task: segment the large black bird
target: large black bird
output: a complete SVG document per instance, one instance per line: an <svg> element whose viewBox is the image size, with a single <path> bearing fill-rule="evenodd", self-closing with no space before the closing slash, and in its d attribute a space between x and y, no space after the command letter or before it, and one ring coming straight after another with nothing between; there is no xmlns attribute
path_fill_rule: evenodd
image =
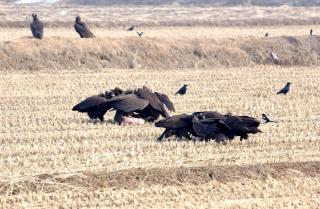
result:
<svg viewBox="0 0 320 209"><path fill-rule="evenodd" d="M267 115L263 113L262 115L262 119L265 124L268 123L276 123L276 121L271 120Z"/></svg>
<svg viewBox="0 0 320 209"><path fill-rule="evenodd" d="M80 36L82 38L94 38L95 36L90 30L88 27L88 25L86 23L82 22L80 17L78 15L75 20L75 22L74 27L76 31Z"/></svg>
<svg viewBox="0 0 320 209"><path fill-rule="evenodd" d="M37 14L34 13L32 14L33 20L30 24L30 27L34 38L41 39L43 38L43 34L44 26L42 22L38 19Z"/></svg>
<svg viewBox="0 0 320 209"><path fill-rule="evenodd" d="M278 93L277 91L277 95L282 94L286 95L290 90L290 88L291 82L287 82L287 83Z"/></svg>
<svg viewBox="0 0 320 209"><path fill-rule="evenodd" d="M184 95L185 94L187 90L187 86L189 85L185 84L174 94L176 95L180 94L178 95Z"/></svg>

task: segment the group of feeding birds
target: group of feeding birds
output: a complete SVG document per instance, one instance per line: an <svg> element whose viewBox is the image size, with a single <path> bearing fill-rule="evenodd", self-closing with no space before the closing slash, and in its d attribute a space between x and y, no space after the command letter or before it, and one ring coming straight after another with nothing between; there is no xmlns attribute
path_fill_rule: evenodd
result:
<svg viewBox="0 0 320 209"><path fill-rule="evenodd" d="M190 140L203 141L213 140L217 142L223 142L234 139L236 136L240 136L240 140L247 139L249 134L255 134L262 131L258 128L261 122L255 118L247 116L240 116L229 114L223 114L213 111L195 112L189 115L185 114L170 116L169 112L175 112L174 104L166 94L159 92L154 92L146 86L132 90L123 90L117 87L100 94L89 97L73 107L72 111L77 111L83 113L87 113L90 119L104 121L104 115L109 111L115 111L114 122L119 125L123 124L129 119L137 119L149 122L155 122L156 127L166 128L157 140L161 141L172 136L180 139L185 138ZM289 82L276 94L282 94L286 95L289 92L291 83ZM187 91L187 85L183 85L175 94L184 95ZM274 122L266 114L262 114L262 118L265 123ZM157 121L161 115L164 119Z"/></svg>
<svg viewBox="0 0 320 209"><path fill-rule="evenodd" d="M248 134L253 134L261 132L259 128L260 122L256 118L245 116L239 116L228 114L223 114L214 111L196 112L189 115L185 114L170 116L169 112L175 112L174 105L167 95L159 92L154 92L145 86L134 90L123 90L119 88L112 89L101 94L89 97L75 106L71 110L89 114L90 119L104 121L104 115L110 110L115 110L114 120L116 124L135 124L126 122L130 120L137 119L149 122L156 122L161 115L164 119L155 123L155 126L165 128L165 130L158 139L160 141L172 136L179 138L183 138L202 141L214 140L218 142L222 142L234 139L237 135L242 140L248 138ZM96 37L78 15L75 20L74 28L81 38L91 38ZM37 14L32 13L33 20L30 26L34 38L43 39L43 32L44 24L38 19ZM284 88L280 90L277 94L282 94L286 95L289 92L291 83L289 81ZM183 85L175 94L183 95L186 93L188 85ZM266 114L262 114L262 118L265 123L274 122ZM126 31L133 31L135 27L133 26ZM141 38L144 32L137 32ZM277 59L276 54L271 55Z"/></svg>
<svg viewBox="0 0 320 209"><path fill-rule="evenodd" d="M95 36L90 30L87 24L81 20L80 16L77 16L75 19L74 27L76 32L80 35L81 38L94 38ZM44 25L39 19L36 13L33 13L32 16L33 20L30 25L33 37L38 39L42 39L43 37L44 29ZM137 31L138 36L141 37L145 34L143 32L139 32ZM133 31L135 27L136 26L132 26L126 31Z"/></svg>

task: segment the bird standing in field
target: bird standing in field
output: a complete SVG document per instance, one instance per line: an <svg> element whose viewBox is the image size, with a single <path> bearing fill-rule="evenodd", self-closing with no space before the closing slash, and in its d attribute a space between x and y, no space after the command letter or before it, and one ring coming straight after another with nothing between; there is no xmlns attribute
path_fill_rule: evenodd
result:
<svg viewBox="0 0 320 209"><path fill-rule="evenodd" d="M268 123L273 122L271 123L276 123L276 121L270 120L270 119L266 114L262 114L262 119L265 124Z"/></svg>
<svg viewBox="0 0 320 209"><path fill-rule="evenodd" d="M282 94L286 95L290 90L290 88L291 82L287 82L287 83L278 93L277 91L277 95Z"/></svg>
<svg viewBox="0 0 320 209"><path fill-rule="evenodd" d="M144 34L144 32L137 32L138 35L141 39Z"/></svg>
<svg viewBox="0 0 320 209"><path fill-rule="evenodd" d="M185 84L174 94L176 95L180 94L178 95L184 95L185 94L187 90L187 86L189 85Z"/></svg>
<svg viewBox="0 0 320 209"><path fill-rule="evenodd" d="M265 32L265 37L268 37L269 36L268 31L266 34Z"/></svg>
<svg viewBox="0 0 320 209"><path fill-rule="evenodd" d="M76 31L80 36L82 38L94 38L95 36L90 30L87 25L86 23L82 22L80 17L78 15L75 20L75 22L74 27Z"/></svg>
<svg viewBox="0 0 320 209"><path fill-rule="evenodd" d="M136 26L131 26L131 27L126 30L128 31L133 31L135 27Z"/></svg>
<svg viewBox="0 0 320 209"><path fill-rule="evenodd" d="M279 59L276 53L272 52L271 55L272 60L277 66L279 63Z"/></svg>
<svg viewBox="0 0 320 209"><path fill-rule="evenodd" d="M37 14L33 13L32 15L33 19L33 22L31 22L30 27L34 38L41 39L43 38L43 32L44 26L42 22L38 19Z"/></svg>
<svg viewBox="0 0 320 209"><path fill-rule="evenodd" d="M314 35L313 34L313 29L310 29L310 36Z"/></svg>

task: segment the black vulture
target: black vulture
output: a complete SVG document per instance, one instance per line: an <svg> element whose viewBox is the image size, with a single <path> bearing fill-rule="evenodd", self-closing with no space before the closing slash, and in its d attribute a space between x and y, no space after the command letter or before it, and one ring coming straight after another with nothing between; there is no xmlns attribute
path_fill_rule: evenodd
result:
<svg viewBox="0 0 320 209"><path fill-rule="evenodd" d="M262 115L262 119L265 124L268 123L276 123L276 121L271 120L267 115L263 113Z"/></svg>
<svg viewBox="0 0 320 209"><path fill-rule="evenodd" d="M144 34L144 32L137 32L138 35L141 39Z"/></svg>
<svg viewBox="0 0 320 209"><path fill-rule="evenodd" d="M202 139L206 140L213 139L218 142L222 142L229 139L227 136L229 131L231 130L230 127L225 124L221 119L217 118L211 118L205 119L205 117L201 118L194 116L192 121L193 123L192 128L196 135Z"/></svg>
<svg viewBox="0 0 320 209"><path fill-rule="evenodd" d="M165 107L166 106L169 110L173 111L175 110L173 104L169 99L167 95L159 93L154 93L149 89L145 86L142 87L144 88L140 88L135 91L135 93L139 98L147 100L149 104L144 110L139 113L140 116L150 122L158 119L160 115L165 118L171 117L170 116Z"/></svg>
<svg viewBox="0 0 320 209"><path fill-rule="evenodd" d="M128 31L133 31L135 27L136 26L131 26L131 27L126 30Z"/></svg>
<svg viewBox="0 0 320 209"><path fill-rule="evenodd" d="M77 111L83 113L87 113L90 119L99 119L101 122L104 121L104 114L112 107L106 108L102 108L99 106L103 104L107 101L108 101L104 96L98 95L100 96L93 96L89 97L83 101L76 105L72 108L73 111Z"/></svg>
<svg viewBox="0 0 320 209"><path fill-rule="evenodd" d="M32 34L34 38L41 39L43 38L43 34L44 26L42 22L38 19L37 14L34 13L32 14L33 20L30 24L30 29L31 27Z"/></svg>
<svg viewBox="0 0 320 209"><path fill-rule="evenodd" d="M212 118L219 119L225 123L230 129L229 131L224 134L231 140L236 136L240 136L240 140L247 139L249 133L254 134L262 131L257 128L260 124L260 122L256 119L252 117L244 116L235 116L228 114L224 115L218 112L212 111L207 111L203 112L196 112L192 114L197 115L201 114L205 116L205 118Z"/></svg>
<svg viewBox="0 0 320 209"><path fill-rule="evenodd" d="M286 95L290 90L290 88L291 82L287 82L287 83L278 93L277 91L277 95L282 94Z"/></svg>
<svg viewBox="0 0 320 209"><path fill-rule="evenodd" d="M185 94L187 90L187 86L189 85L185 84L175 93L175 95L179 94L180 95L184 95Z"/></svg>
<svg viewBox="0 0 320 209"><path fill-rule="evenodd" d="M75 22L74 27L76 31L80 36L82 38L94 38L95 36L89 29L86 23L82 22L80 17L78 15L75 20Z"/></svg>
<svg viewBox="0 0 320 209"><path fill-rule="evenodd" d="M192 139L190 137L190 133L194 133L192 127L192 123L193 115L190 115L183 114L179 115L176 115L159 121L155 123L155 126L165 128L165 131L159 136L157 140L161 141L174 135L178 138L180 138L180 139L184 137L188 139Z"/></svg>

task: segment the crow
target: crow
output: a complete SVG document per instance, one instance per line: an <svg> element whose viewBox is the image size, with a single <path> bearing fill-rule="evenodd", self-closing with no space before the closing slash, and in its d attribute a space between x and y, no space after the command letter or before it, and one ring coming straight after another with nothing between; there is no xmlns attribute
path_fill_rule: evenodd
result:
<svg viewBox="0 0 320 209"><path fill-rule="evenodd" d="M43 38L43 34L44 26L42 22L38 19L37 14L33 13L32 15L33 19L33 22L30 23L30 27L34 38L41 39Z"/></svg>
<svg viewBox="0 0 320 209"><path fill-rule="evenodd" d="M131 27L126 30L128 31L133 31L135 27L136 26L131 26Z"/></svg>
<svg viewBox="0 0 320 209"><path fill-rule="evenodd" d="M266 114L262 114L262 119L265 124L268 123L273 122L271 123L276 123L276 121L270 120L270 119Z"/></svg>
<svg viewBox="0 0 320 209"><path fill-rule="evenodd" d="M283 87L278 93L277 91L277 95L282 94L286 95L290 90L290 88L291 82L286 82L288 83L284 86L286 87Z"/></svg>
<svg viewBox="0 0 320 209"><path fill-rule="evenodd" d="M176 95L180 94L178 95L184 95L185 94L187 90L187 86L189 85L185 84L174 94Z"/></svg>
<svg viewBox="0 0 320 209"><path fill-rule="evenodd" d="M95 36L90 30L87 25L86 23L82 22L80 17L78 15L75 20L75 22L74 27L76 31L80 36L82 38L94 38Z"/></svg>

